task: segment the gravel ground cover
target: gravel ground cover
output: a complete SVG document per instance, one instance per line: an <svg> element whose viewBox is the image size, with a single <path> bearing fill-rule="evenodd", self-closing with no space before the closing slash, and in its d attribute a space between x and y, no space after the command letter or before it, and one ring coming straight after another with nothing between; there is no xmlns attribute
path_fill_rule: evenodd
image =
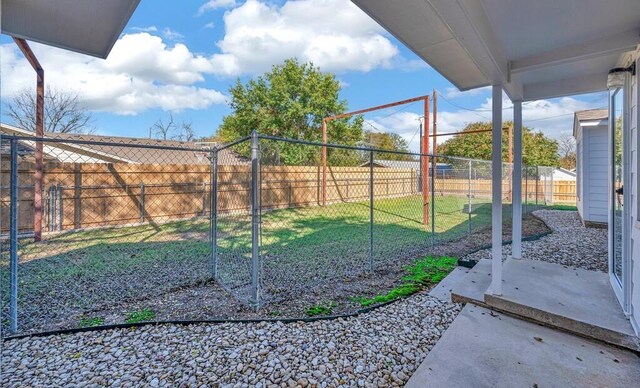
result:
<svg viewBox="0 0 640 388"><path fill-rule="evenodd" d="M441 302L423 292L356 317L305 323L299 322L284 324L279 322L207 324L185 325L159 325L10 340L4 344L2 386L10 387L29 386L113 386L118 387L151 386L214 386L297 387L377 386L384 387L403 386L459 312L460 305Z"/></svg>
<svg viewBox="0 0 640 388"><path fill-rule="evenodd" d="M301 317L310 306L335 302L334 313L350 313L360 308L354 297L371 296L397 286L404 267L417 258L429 254L459 257L490 242L490 207L481 205L471 217L461 210L467 199L443 196L436 199L436 249L432 249L429 228L421 223L422 202L420 197L383 199L376 201L374 234L375 272L368 272L369 211L362 203L337 204L324 208L315 207L268 212L263 215L262 244L261 295L268 304L257 313L235 298L245 296L249 279L247 258L250 226L245 217L221 217L219 230L220 278L217 283L211 280L210 244L207 240L208 221L200 219L158 225L152 224L123 228L89 230L50 236L42 243L20 245L18 316L20 333L25 333L105 323L123 323L131 313L152 309L157 320L260 317ZM6 254L1 262L2 284L8 285ZM532 232L546 228L531 218ZM2 292L3 306L6 315L8 292ZM472 235L468 236L470 218Z"/></svg>
<svg viewBox="0 0 640 388"><path fill-rule="evenodd" d="M576 211L546 210L537 210L532 213L544 222L554 232L535 241L523 241L522 246L522 256L526 259L543 261L560 264L571 267L597 271L607 272L608 264L607 229L583 227ZM479 259L491 259L491 253L490 248L470 254L466 258ZM503 260L511 254L511 245L503 245Z"/></svg>

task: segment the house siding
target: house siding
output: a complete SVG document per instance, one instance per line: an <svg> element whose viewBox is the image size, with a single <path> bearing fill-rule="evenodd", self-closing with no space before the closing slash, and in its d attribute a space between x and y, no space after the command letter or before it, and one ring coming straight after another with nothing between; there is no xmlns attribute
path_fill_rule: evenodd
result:
<svg viewBox="0 0 640 388"><path fill-rule="evenodd" d="M640 184L638 177L640 170L638 155L640 138L638 133L640 125L640 119L638 115L638 103L640 100L640 89L638 85L638 74L632 78L630 117L630 180L631 194L630 198L631 206L631 240L629 252L631 263L630 269L631 275L631 321L636 333L640 333L640 222L640 207L638 203L639 200ZM640 70L640 45L633 56L636 63L636 68Z"/></svg>
<svg viewBox="0 0 640 388"><path fill-rule="evenodd" d="M583 159L584 153L583 149L584 145L582 141L582 132L577 130L576 137L576 186L577 206L579 215L582 220L584 220L584 195L583 190L584 174Z"/></svg>

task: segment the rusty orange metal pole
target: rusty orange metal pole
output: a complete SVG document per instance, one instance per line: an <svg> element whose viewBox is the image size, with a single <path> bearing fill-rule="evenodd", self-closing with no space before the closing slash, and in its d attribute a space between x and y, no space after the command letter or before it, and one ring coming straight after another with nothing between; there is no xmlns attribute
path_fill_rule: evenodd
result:
<svg viewBox="0 0 640 388"><path fill-rule="evenodd" d="M38 60L28 44L24 39L18 38L13 39L35 71L37 76L36 119L35 135L37 139L42 139L44 135L44 71ZM35 143L35 163L34 186L34 241L41 241L42 233L43 199L42 195L43 187L43 142L37 140Z"/></svg>
<svg viewBox="0 0 640 388"><path fill-rule="evenodd" d="M368 108L332 116L324 117L322 124L323 149L322 152L322 206L326 206L326 197L327 189L326 185L327 157L327 123L330 121L350 117L355 115L388 108L411 103L422 100L424 100L428 110L429 95L425 95L408 99Z"/></svg>
<svg viewBox="0 0 640 388"><path fill-rule="evenodd" d="M433 146L432 150L434 157L433 163L436 165L436 161L435 156L437 153L437 92L434 88L433 93Z"/></svg>
<svg viewBox="0 0 640 388"><path fill-rule="evenodd" d="M422 185L423 203L423 224L427 225L429 221L429 156L425 156L429 154L429 97L427 96L424 100L424 134L422 139L423 145L423 155L421 158L422 163L421 164Z"/></svg>
<svg viewBox="0 0 640 388"><path fill-rule="evenodd" d="M327 121L325 118L322 123L322 140L323 144L322 151L322 206L326 206L327 189L326 185L327 167L327 146L326 148L327 140Z"/></svg>

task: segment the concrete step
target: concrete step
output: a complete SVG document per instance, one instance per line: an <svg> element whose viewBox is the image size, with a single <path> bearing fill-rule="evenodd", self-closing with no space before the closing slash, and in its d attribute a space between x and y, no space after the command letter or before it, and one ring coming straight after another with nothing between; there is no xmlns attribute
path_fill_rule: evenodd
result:
<svg viewBox="0 0 640 388"><path fill-rule="evenodd" d="M485 292L483 299L485 306L555 328L565 330L572 333L636 351L640 351L640 339L635 333L628 319L624 314L609 282L609 276L601 272L570 268L557 264L527 260L507 260L503 268L503 294L498 296Z"/></svg>
<svg viewBox="0 0 640 388"><path fill-rule="evenodd" d="M468 304L443 335L407 383L406 387L413 388L440 387L614 387L640 387L640 358L632 352L522 320L483 308Z"/></svg>

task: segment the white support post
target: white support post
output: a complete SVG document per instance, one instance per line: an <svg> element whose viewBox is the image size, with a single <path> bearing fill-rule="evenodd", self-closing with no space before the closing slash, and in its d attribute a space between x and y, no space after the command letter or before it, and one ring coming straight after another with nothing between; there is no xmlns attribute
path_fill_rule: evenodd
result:
<svg viewBox="0 0 640 388"><path fill-rule="evenodd" d="M493 85L492 90L492 266L491 293L494 295L502 295L502 85Z"/></svg>
<svg viewBox="0 0 640 388"><path fill-rule="evenodd" d="M513 101L514 113L513 154L513 174L512 178L513 182L512 209L512 258L517 259L522 259L522 253L521 245L522 237L522 149L522 101Z"/></svg>

